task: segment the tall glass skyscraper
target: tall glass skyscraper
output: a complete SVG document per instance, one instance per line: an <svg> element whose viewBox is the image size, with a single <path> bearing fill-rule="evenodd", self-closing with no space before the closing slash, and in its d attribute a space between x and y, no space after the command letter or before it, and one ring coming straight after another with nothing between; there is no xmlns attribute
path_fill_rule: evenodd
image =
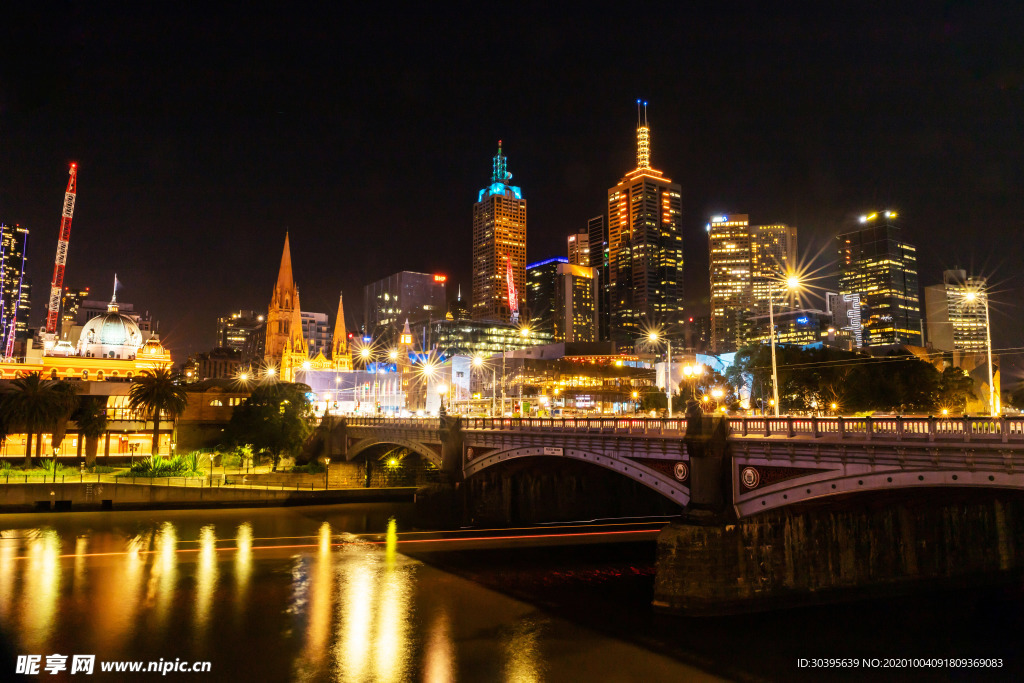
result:
<svg viewBox="0 0 1024 683"><path fill-rule="evenodd" d="M873 212L860 218L863 229L836 236L839 264L839 288L841 294L861 294L863 339L864 346L909 345L922 345L922 339L920 299L917 267L916 248L902 240L894 211Z"/></svg>
<svg viewBox="0 0 1024 683"><path fill-rule="evenodd" d="M28 229L18 225L10 226L0 223L0 357L5 357L13 347L13 338L22 339L26 337L30 307L30 287L25 272Z"/></svg>
<svg viewBox="0 0 1024 683"><path fill-rule="evenodd" d="M683 243L681 231L681 188L650 165L650 134L645 105L639 116L637 132L637 167L628 173L613 187L608 190L608 284L610 288L610 336L621 346L632 348L648 327L668 326L669 330L684 322L683 301Z"/></svg>
<svg viewBox="0 0 1024 683"><path fill-rule="evenodd" d="M509 185L512 175L507 170L507 161L499 142L498 152L493 159L491 184L480 191L473 209L473 249L471 314L473 319L510 322L514 307L524 316L526 312L526 276L527 205L520 187ZM512 307L509 301L509 264L511 264L511 278L519 305Z"/></svg>

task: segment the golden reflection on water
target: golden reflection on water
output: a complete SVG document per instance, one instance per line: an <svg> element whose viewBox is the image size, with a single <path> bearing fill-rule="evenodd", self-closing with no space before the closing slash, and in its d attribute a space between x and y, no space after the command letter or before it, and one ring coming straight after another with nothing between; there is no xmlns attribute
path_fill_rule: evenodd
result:
<svg viewBox="0 0 1024 683"><path fill-rule="evenodd" d="M16 574L15 561L18 551L18 540L7 535L12 532L6 531L0 533L0 624L11 622L11 609L13 601Z"/></svg>
<svg viewBox="0 0 1024 683"><path fill-rule="evenodd" d="M155 553L149 582L148 601L155 604L155 615L158 626L163 627L166 623L170 606L173 601L177 577L177 535L175 526L169 522L164 522L157 533L155 541Z"/></svg>
<svg viewBox="0 0 1024 683"><path fill-rule="evenodd" d="M429 627L424 655L423 670L423 680L427 683L447 683L456 679L454 664L454 656L449 613L442 609L434 618Z"/></svg>
<svg viewBox="0 0 1024 683"><path fill-rule="evenodd" d="M521 621L515 625L510 636L504 645L505 653L505 680L511 683L533 683L543 680L542 654L539 645L541 625L530 619Z"/></svg>
<svg viewBox="0 0 1024 683"><path fill-rule="evenodd" d="M216 540L215 529L212 524L201 527L199 541L199 554L196 570L196 601L194 617L196 630L200 636L204 633L208 624L212 600L218 577L218 567L216 553Z"/></svg>
<svg viewBox="0 0 1024 683"><path fill-rule="evenodd" d="M80 536L76 538L74 567L73 576L73 593L76 597L81 597L85 589L86 553L88 552L89 540L87 536Z"/></svg>
<svg viewBox="0 0 1024 683"><path fill-rule="evenodd" d="M307 610L308 623L304 647L298 662L298 671L297 675L300 680L317 677L322 670L325 657L329 654L333 606L333 574L334 566L331 547L332 531L330 524L324 521L319 530L318 539L318 551L312 566L308 583Z"/></svg>
<svg viewBox="0 0 1024 683"><path fill-rule="evenodd" d="M252 525L247 521L238 526L236 534L235 575L235 602L236 614L240 615L244 612L244 608L247 596L249 582L252 570L252 546L253 534Z"/></svg>
<svg viewBox="0 0 1024 683"><path fill-rule="evenodd" d="M124 546L124 553L116 562L117 571L100 572L96 578L94 601L98 615L97 624L103 625L94 631L99 647L104 652L118 651L123 644L124 637L133 630L141 606L143 581L145 576L146 557L143 553L149 550L153 535L151 531L128 538Z"/></svg>
<svg viewBox="0 0 1024 683"><path fill-rule="evenodd" d="M397 552L397 526L393 518L388 523L383 563L378 551L370 547L355 545L345 546L340 554L338 616L334 653L337 678L341 681L406 681L412 652L410 598L413 579L409 565L401 566Z"/></svg>
<svg viewBox="0 0 1024 683"><path fill-rule="evenodd" d="M60 592L61 574L61 566L59 557L61 553L61 539L54 529L43 529L38 536L28 541L27 560L23 564L24 571L21 612L22 616L21 632L23 646L33 651L42 649L50 637Z"/></svg>

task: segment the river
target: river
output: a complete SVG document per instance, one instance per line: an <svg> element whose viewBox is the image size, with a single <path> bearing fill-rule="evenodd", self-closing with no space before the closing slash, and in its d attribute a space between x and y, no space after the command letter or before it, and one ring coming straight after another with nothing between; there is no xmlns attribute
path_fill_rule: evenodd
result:
<svg viewBox="0 0 1024 683"><path fill-rule="evenodd" d="M411 506L375 504L261 509L0 515L0 629L5 647L0 680L12 680L19 655L40 655L40 680L78 680L84 676L70 673L74 655L95 655L93 676L109 680L144 680L155 674L102 673L103 664L134 661L178 667L209 661L209 672L187 673L172 668L167 677L180 680L285 681L517 681L690 680L707 677L692 666L578 624L399 552L411 532ZM52 654L67 656L66 669L51 676L43 668ZM515 553L504 541L495 541L488 552Z"/></svg>

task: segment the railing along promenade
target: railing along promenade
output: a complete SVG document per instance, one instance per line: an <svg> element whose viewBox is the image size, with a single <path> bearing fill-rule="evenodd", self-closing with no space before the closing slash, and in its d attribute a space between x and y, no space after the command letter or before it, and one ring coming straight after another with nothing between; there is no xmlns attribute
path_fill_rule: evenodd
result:
<svg viewBox="0 0 1024 683"><path fill-rule="evenodd" d="M729 438L813 439L871 441L1015 442L1024 443L1024 417L949 417L927 416L817 417L782 416L778 417L729 417L724 418L729 426ZM462 417L463 430L524 431L535 432L544 431L647 435L684 435L686 430L686 418L610 417L522 418L517 417ZM439 418L354 417L347 420L348 425L355 427L417 428L440 428Z"/></svg>
<svg viewBox="0 0 1024 683"><path fill-rule="evenodd" d="M130 475L81 473L73 474L21 474L11 471L0 474L0 484L129 484L143 486L240 489L275 490L323 490L327 487L325 483L262 484L234 481L221 475L192 477L182 476L156 477L137 477Z"/></svg>

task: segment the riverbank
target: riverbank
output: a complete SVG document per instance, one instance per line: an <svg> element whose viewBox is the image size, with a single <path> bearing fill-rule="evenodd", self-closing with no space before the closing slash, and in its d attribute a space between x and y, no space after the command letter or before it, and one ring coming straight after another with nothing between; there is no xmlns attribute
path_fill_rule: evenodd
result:
<svg viewBox="0 0 1024 683"><path fill-rule="evenodd" d="M267 507L348 503L395 502L413 502L416 487L394 487L297 490L293 489L222 486L155 485L136 481L136 483L91 483L85 482L59 483L11 483L0 486L0 513L54 511L66 512L71 511L215 508Z"/></svg>

